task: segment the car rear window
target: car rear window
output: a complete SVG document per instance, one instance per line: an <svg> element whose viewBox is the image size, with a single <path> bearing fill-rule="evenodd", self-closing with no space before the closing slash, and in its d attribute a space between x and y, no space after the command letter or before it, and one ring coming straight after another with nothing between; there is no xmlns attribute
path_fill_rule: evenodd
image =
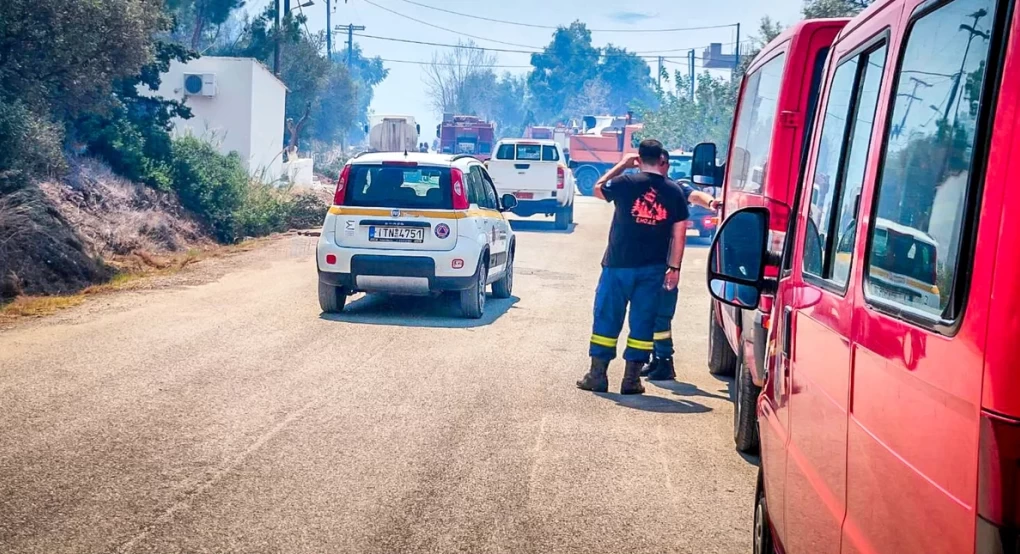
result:
<svg viewBox="0 0 1020 554"><path fill-rule="evenodd" d="M513 160L515 156L515 144L501 144L498 148L496 155L496 160Z"/></svg>
<svg viewBox="0 0 1020 554"><path fill-rule="evenodd" d="M517 144L517 160L528 161L541 161L541 145L533 144Z"/></svg>
<svg viewBox="0 0 1020 554"><path fill-rule="evenodd" d="M560 160L559 155L555 147L556 146L546 145L542 147L542 161L551 161L555 162Z"/></svg>
<svg viewBox="0 0 1020 554"><path fill-rule="evenodd" d="M357 164L352 166L349 186L344 204L350 206L406 208L413 209L452 209L450 168L422 166L418 167Z"/></svg>

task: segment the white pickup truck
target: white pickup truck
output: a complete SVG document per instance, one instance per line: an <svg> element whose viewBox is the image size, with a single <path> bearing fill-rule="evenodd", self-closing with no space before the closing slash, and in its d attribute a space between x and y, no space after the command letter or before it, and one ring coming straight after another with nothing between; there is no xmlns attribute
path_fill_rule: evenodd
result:
<svg viewBox="0 0 1020 554"><path fill-rule="evenodd" d="M499 194L513 194L518 200L518 206L511 212L524 217L540 214L555 216L556 229L567 230L573 221L573 204L575 192L575 182L572 172L568 167L561 147L554 140L516 139L504 139L496 143L494 156L486 162L489 175L493 180Z"/></svg>

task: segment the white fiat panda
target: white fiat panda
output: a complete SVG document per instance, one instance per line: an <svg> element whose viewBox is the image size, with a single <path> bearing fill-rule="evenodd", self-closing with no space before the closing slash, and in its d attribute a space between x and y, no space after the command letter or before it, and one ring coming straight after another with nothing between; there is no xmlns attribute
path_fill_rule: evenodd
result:
<svg viewBox="0 0 1020 554"><path fill-rule="evenodd" d="M359 292L382 292L411 295L425 295L456 291L463 314L471 319L483 316L488 284L496 298L507 298L512 294L515 236L503 212L514 209L518 201L509 193L498 199L495 186L481 162L471 156L397 152L361 154L345 164L338 181L332 207L328 211L317 247L318 293L321 311L332 314L343 310L347 296Z"/></svg>

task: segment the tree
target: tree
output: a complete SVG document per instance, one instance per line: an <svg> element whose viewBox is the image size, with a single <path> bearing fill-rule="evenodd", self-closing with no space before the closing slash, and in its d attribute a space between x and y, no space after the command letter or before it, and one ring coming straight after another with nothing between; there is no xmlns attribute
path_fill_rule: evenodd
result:
<svg viewBox="0 0 1020 554"><path fill-rule="evenodd" d="M352 50L350 70L350 79L355 83L356 113L354 121L367 124L369 110L374 94L374 87L381 83L388 75L389 70L384 67L382 60L378 57L368 58L363 55L360 45L355 43ZM353 141L361 140L364 136L361 124L350 127L346 136Z"/></svg>
<svg viewBox="0 0 1020 554"><path fill-rule="evenodd" d="M600 77L596 77L583 84L581 91L568 101L566 110L570 115L580 117L587 115L607 113L611 111L609 98L611 93L610 88Z"/></svg>
<svg viewBox="0 0 1020 554"><path fill-rule="evenodd" d="M490 67L496 64L496 56L488 51L475 47L473 42L459 43L457 47L444 54L434 53L432 62L424 67L423 80L433 108L438 113L478 114L482 106L486 105L486 97L492 90L484 86L495 79Z"/></svg>
<svg viewBox="0 0 1020 554"><path fill-rule="evenodd" d="M763 16L759 22L759 26L756 34L750 36L750 42L751 45L746 52L742 52L740 64L734 74L734 83L738 84L753 60L757 56L761 49L775 38L781 34L784 29L782 24L772 19L768 16Z"/></svg>
<svg viewBox="0 0 1020 554"><path fill-rule="evenodd" d="M488 113L490 119L496 123L496 130L500 137L518 137L523 136L529 114L527 82L523 76L515 76L506 71L496 82L494 92L491 99L491 107Z"/></svg>
<svg viewBox="0 0 1020 554"><path fill-rule="evenodd" d="M622 114L634 107L651 107L657 102L650 68L644 59L624 49L609 45L602 50L602 56L598 70L598 79L606 85L606 110L613 114ZM570 114L576 116L590 115L596 112Z"/></svg>
<svg viewBox="0 0 1020 554"><path fill-rule="evenodd" d="M854 16L859 13L871 3L871 0L806 0L802 12L805 19L829 18L850 17Z"/></svg>
<svg viewBox="0 0 1020 554"><path fill-rule="evenodd" d="M190 32L190 47L196 51L201 49L206 30L211 25L218 26L226 22L234 11L244 7L246 0L167 0L167 8L178 17L179 22L190 21L186 27Z"/></svg>
<svg viewBox="0 0 1020 554"><path fill-rule="evenodd" d="M676 71L674 88L668 89L669 82L668 78L659 99L660 105L657 110L645 113L642 137L658 138L669 148L689 150L698 143L707 141L715 142L721 152L727 151L735 101L734 88L728 79L716 78L705 72L698 76L694 101L689 98L690 78Z"/></svg>
<svg viewBox="0 0 1020 554"><path fill-rule="evenodd" d="M531 61L533 68L528 77L528 86L534 100L534 111L537 118L542 121L555 121L563 116L568 100L580 94L585 84L598 76L598 68L601 55L600 51L592 45L591 33L583 23L575 21L568 27L560 27L553 34L552 42L539 53L532 54Z"/></svg>

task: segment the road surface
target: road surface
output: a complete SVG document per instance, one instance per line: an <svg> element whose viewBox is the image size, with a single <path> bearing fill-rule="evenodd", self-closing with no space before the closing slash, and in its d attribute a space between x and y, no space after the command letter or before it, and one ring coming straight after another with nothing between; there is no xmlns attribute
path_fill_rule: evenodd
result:
<svg viewBox="0 0 1020 554"><path fill-rule="evenodd" d="M708 303L704 282L705 246L694 243L688 250L675 329L679 350L678 383L649 386L646 397L596 395L577 390L573 383L586 370L592 299L611 213L605 203L580 199L573 230L555 233L550 219L520 220L515 298L490 301L482 321L463 320L443 300L366 297L350 302L347 314L325 317L317 306L313 238L291 236L254 251L210 261L139 291L102 296L54 317L20 324L0 333L0 553L108 552L399 553L723 553L748 552L756 467L732 449L729 383L712 378L705 369ZM613 362L610 391L618 389L623 363Z"/></svg>

